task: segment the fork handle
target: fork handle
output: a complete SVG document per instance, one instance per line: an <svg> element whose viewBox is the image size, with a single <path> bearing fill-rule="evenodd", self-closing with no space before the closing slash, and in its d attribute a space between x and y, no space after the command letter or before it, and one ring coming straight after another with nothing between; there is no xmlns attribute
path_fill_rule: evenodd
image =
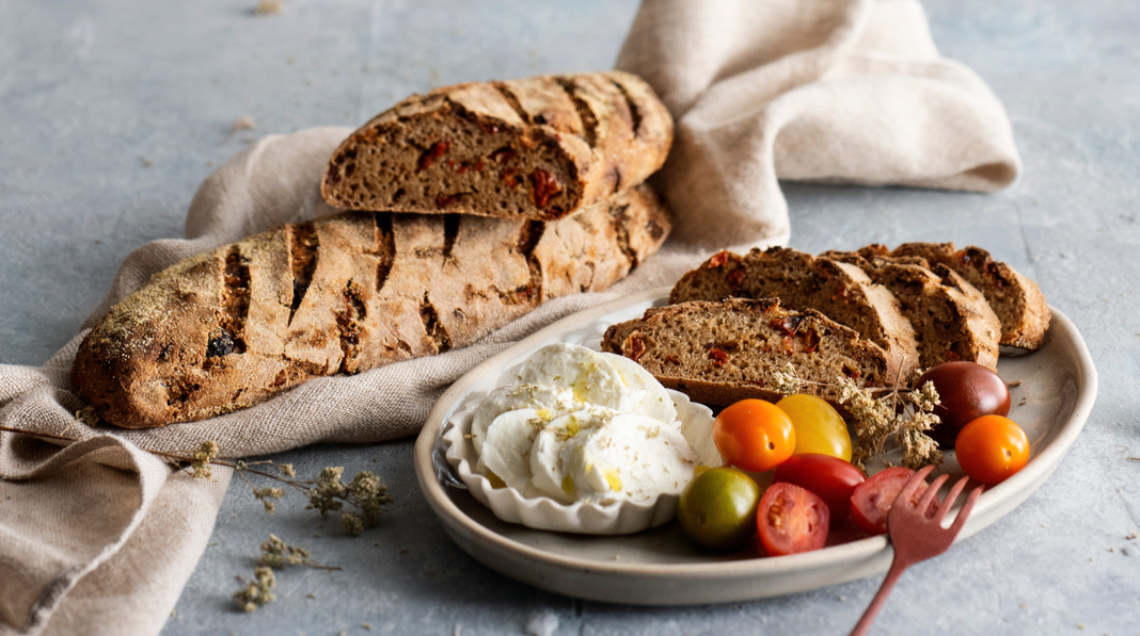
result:
<svg viewBox="0 0 1140 636"><path fill-rule="evenodd" d="M863 636L867 633L897 580L910 564L899 558L897 552L889 570L877 593L857 624L849 636Z"/></svg>

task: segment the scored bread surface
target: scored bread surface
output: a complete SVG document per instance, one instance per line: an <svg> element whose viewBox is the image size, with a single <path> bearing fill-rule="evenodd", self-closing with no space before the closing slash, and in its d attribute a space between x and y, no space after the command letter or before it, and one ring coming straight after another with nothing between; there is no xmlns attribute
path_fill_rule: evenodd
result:
<svg viewBox="0 0 1140 636"><path fill-rule="evenodd" d="M888 372L906 386L918 371L918 355L914 329L902 312L898 300L883 286L875 283L857 266L781 247L774 247L766 250L754 249L742 256L731 252L718 252L699 267L685 274L672 289L670 297L671 304L693 300L720 300L726 298L779 298L783 307L796 310L815 309L837 323L855 330L861 336L883 348L889 363Z"/></svg>
<svg viewBox="0 0 1140 636"><path fill-rule="evenodd" d="M881 256L866 252L826 251L821 256L859 266L877 283L889 289L899 301L904 315L913 326L918 347L920 367L927 369L947 361L965 360L975 362L995 371L999 353L1000 322L981 293L957 273L940 264L934 264L928 268L908 258Z"/></svg>
<svg viewBox="0 0 1140 636"><path fill-rule="evenodd" d="M412 96L377 116L349 136L333 154L322 184L322 195L330 205L347 209L433 213L460 213L487 216L549 220L564 217L643 181L663 164L672 142L673 123L668 111L645 82L633 74L613 72L547 76L508 81L459 84Z"/></svg>
<svg viewBox="0 0 1140 636"><path fill-rule="evenodd" d="M1034 350L1042 345L1051 320L1051 314L1046 301L1037 284L1018 272L1007 263L996 261L988 251L974 246L958 249L951 243L905 243L890 252L892 256L920 257L933 264L941 264L958 273L982 293L1001 322L1000 344ZM882 246L867 246L878 251L886 251Z"/></svg>
<svg viewBox="0 0 1140 636"><path fill-rule="evenodd" d="M82 342L71 371L72 385L106 422L126 427L146 427L206 418L256 404L309 378L343 372L356 373L393 362L438 353L470 343L527 312L549 297L606 289L659 248L671 228L666 213L650 187L642 185L560 222L507 220L465 216L352 212L269 231L180 262L154 276L142 289L115 305Z"/></svg>
<svg viewBox="0 0 1140 636"><path fill-rule="evenodd" d="M881 348L812 309L801 312L781 308L779 299L727 299L723 301L691 301L647 310L642 318L613 325L604 334L602 349L634 360L656 377L663 385L688 394L696 402L723 406L748 397L777 401L781 396L773 379L776 372L784 372L791 363L800 379L809 381L802 390L838 403L837 378L848 377L862 387L885 387L893 380L888 371L889 361Z"/></svg>

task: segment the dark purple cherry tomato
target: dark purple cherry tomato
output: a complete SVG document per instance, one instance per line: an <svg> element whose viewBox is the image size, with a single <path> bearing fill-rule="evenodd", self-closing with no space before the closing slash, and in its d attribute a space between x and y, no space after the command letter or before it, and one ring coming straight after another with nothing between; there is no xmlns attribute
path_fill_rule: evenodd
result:
<svg viewBox="0 0 1140 636"><path fill-rule="evenodd" d="M845 519L850 511L851 496L856 487L864 482L866 478L863 472L848 462L829 455L819 454L792 455L775 469L774 481L795 484L814 493L824 500L830 510L830 519L832 523Z"/></svg>
<svg viewBox="0 0 1140 636"><path fill-rule="evenodd" d="M940 397L941 405L933 411L942 422L931 431L931 437L944 447L951 448L960 430L973 420L986 415L1008 416L1011 405L1011 397L1006 384L996 373L977 363L966 361L955 361L937 365L926 371L915 383L917 389L928 381L932 382Z"/></svg>

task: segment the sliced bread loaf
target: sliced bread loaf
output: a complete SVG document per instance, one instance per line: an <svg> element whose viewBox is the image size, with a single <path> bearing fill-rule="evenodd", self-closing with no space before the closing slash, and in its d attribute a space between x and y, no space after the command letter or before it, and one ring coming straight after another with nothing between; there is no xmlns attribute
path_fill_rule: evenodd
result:
<svg viewBox="0 0 1140 636"><path fill-rule="evenodd" d="M782 308L778 299L693 301L647 310L642 318L609 326L602 342L603 350L625 356L639 363L667 387L686 393L696 402L724 406L745 398L780 399L774 377L791 362L799 378L810 381L804 390L836 403L836 378L846 376L861 386L885 387L893 381L887 356L879 346L860 338L858 334L813 310L798 312Z"/></svg>
<svg viewBox="0 0 1140 636"><path fill-rule="evenodd" d="M889 363L888 372L904 386L913 379L919 363L914 328L903 315L898 301L888 289L874 282L857 266L781 247L765 250L754 249L744 256L722 251L697 268L685 274L672 289L669 302L677 303L693 300L719 300L730 297L759 298L779 298L785 308L797 310L815 309L838 323L854 330L865 339L882 347Z"/></svg>
<svg viewBox="0 0 1140 636"><path fill-rule="evenodd" d="M856 252L828 251L821 256L859 266L877 283L889 289L899 301L903 312L914 328L921 368L928 368L948 361L969 360L996 371L1000 323L982 294L955 272L938 263L930 269L914 262L922 259L870 255L869 259Z"/></svg>
<svg viewBox="0 0 1140 636"><path fill-rule="evenodd" d="M551 220L564 217L643 181L663 164L672 142L673 122L668 112L645 81L628 73L614 72L535 77L513 81L470 83L434 89L427 96L414 95L379 115L348 137L334 153L322 184L322 194L331 206L349 209L427 213L458 213L522 219Z"/></svg>
<svg viewBox="0 0 1140 636"><path fill-rule="evenodd" d="M606 289L659 247L670 229L664 210L648 186L639 186L569 219L554 222L490 219L479 217L353 212L273 230L183 261L155 275L144 287L113 307L81 343L70 374L75 391L107 422L132 429L210 417L256 404L313 376L361 372L386 364L462 347L529 311L549 297Z"/></svg>
<svg viewBox="0 0 1140 636"><path fill-rule="evenodd" d="M972 246L959 250L951 243L905 243L890 252L892 256L925 258L930 264L941 264L958 273L983 294L1001 323L1000 344L1035 350L1042 344L1051 319L1051 314L1045 299L1036 283L1022 275L1005 263L994 260L988 251Z"/></svg>

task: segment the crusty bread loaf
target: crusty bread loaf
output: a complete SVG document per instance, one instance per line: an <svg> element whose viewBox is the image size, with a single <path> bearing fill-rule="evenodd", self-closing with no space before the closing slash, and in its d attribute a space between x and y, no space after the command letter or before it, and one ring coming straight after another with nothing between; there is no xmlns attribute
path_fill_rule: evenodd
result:
<svg viewBox="0 0 1140 636"><path fill-rule="evenodd" d="M788 309L818 311L840 324L853 329L864 338L882 347L889 362L888 372L904 385L912 380L919 365L914 330L909 321L902 315L898 300L884 287L875 283L857 266L811 255L788 248L775 247L767 250L754 249L742 256L729 252L719 252L697 268L685 274L672 289L669 302L676 303L692 300L718 300L730 297L760 298L775 297Z"/></svg>
<svg viewBox="0 0 1140 636"><path fill-rule="evenodd" d="M209 417L256 404L313 376L357 372L466 345L534 308L542 300L571 293L603 290L660 247L671 225L649 186L639 186L570 218L555 222L491 219L468 216L354 212L273 230L186 260L155 275L147 285L112 308L80 345L71 373L73 387L105 421L124 427L148 427Z"/></svg>
<svg viewBox="0 0 1140 636"><path fill-rule="evenodd" d="M669 113L645 81L628 73L614 72L548 76L501 82L469 83L435 89L425 96L414 95L379 115L348 137L333 154L322 184L322 194L330 205L347 209L433 213L457 213L542 220L557 219L594 204L643 181L663 164L672 142L673 124Z"/></svg>
<svg viewBox="0 0 1140 636"><path fill-rule="evenodd" d="M1006 263L995 261L988 251L972 246L959 250L951 243L905 243L889 253L894 256L922 257L932 264L941 264L957 272L983 294L1001 322L1001 344L1033 350L1042 346L1051 318L1051 314L1045 299L1036 283L1022 275ZM872 251L886 251L882 246L868 246Z"/></svg>
<svg viewBox="0 0 1140 636"><path fill-rule="evenodd" d="M969 360L996 371L1000 323L982 294L957 273L940 264L935 264L929 269L908 258L870 255L870 260L857 252L833 251L822 252L821 256L856 265L865 271L873 281L889 289L899 301L902 311L914 327L920 366L925 369L948 361Z"/></svg>
<svg viewBox="0 0 1140 636"><path fill-rule="evenodd" d="M778 400L781 396L773 380L790 362L801 379L811 381L803 390L836 403L836 377L851 377L859 386L888 387L894 378L888 373L889 360L881 348L812 309L801 312L783 309L778 299L728 299L719 302L693 301L647 310L643 317L608 327L602 343L603 350L631 358L653 374L663 385L687 394L696 402L724 406L745 398Z"/></svg>

